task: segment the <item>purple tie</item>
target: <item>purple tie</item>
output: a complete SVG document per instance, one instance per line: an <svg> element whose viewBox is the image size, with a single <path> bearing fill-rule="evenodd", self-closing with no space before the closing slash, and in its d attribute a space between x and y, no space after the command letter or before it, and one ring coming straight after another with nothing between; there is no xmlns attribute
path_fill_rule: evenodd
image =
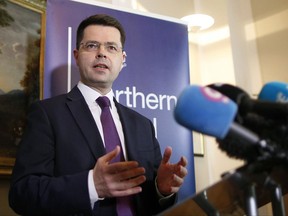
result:
<svg viewBox="0 0 288 216"><path fill-rule="evenodd" d="M112 160L112 164L114 162L124 161L124 157L122 152L121 142L114 122L110 111L110 101L108 97L104 96L100 97L98 97L96 101L98 103L102 110L100 118L102 124L104 139L106 151L107 153L111 151L116 148L117 145L119 145L121 149L121 153L115 158ZM117 202L117 212L118 216L130 216L134 215L133 212L132 206L130 203L130 197L119 197L121 198L116 198Z"/></svg>

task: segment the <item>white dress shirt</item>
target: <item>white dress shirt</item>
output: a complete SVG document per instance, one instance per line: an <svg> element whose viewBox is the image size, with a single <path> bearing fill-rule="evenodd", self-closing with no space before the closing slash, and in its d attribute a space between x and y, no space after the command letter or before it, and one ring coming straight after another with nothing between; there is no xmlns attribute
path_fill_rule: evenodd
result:
<svg viewBox="0 0 288 216"><path fill-rule="evenodd" d="M79 81L78 85L77 86L82 94L92 114L97 126L104 144L105 146L103 131L101 122L100 117L102 111L100 106L97 104L96 99L100 96L104 96L100 94L100 93L88 86ZM121 142L121 146L123 150L123 153L125 160L127 157L125 145L124 135L121 122L115 105L113 99L114 95L112 89L106 96L109 98L111 106L110 109L112 116L113 119ZM91 205L92 209L93 207L95 202L103 199L99 197L94 184L93 177L93 169L89 171L88 180L88 187Z"/></svg>

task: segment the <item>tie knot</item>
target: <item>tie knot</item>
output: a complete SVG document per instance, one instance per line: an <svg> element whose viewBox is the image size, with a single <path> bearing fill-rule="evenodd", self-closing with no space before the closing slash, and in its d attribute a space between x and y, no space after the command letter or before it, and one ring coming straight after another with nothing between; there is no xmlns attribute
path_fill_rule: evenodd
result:
<svg viewBox="0 0 288 216"><path fill-rule="evenodd" d="M102 97L98 97L96 100L96 101L101 108L102 109L105 107L109 107L110 106L110 102L109 98L105 96L100 96Z"/></svg>

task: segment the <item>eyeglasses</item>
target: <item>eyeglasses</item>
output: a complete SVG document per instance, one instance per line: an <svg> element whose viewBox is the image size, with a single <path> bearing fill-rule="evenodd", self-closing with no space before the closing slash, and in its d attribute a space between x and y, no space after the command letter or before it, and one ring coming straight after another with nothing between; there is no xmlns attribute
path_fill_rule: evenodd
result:
<svg viewBox="0 0 288 216"><path fill-rule="evenodd" d="M85 51L90 52L94 52L99 50L101 45L103 45L105 50L110 53L115 54L120 52L121 50L122 52L122 47L120 47L116 44L112 42L108 42L104 43L103 44L96 41L89 41L85 43L80 43L80 47L81 45Z"/></svg>

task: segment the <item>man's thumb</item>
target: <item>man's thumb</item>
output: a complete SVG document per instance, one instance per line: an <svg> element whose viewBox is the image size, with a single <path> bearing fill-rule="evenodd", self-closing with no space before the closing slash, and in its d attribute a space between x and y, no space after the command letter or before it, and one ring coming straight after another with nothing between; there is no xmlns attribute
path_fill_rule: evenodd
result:
<svg viewBox="0 0 288 216"><path fill-rule="evenodd" d="M121 146L117 145L116 148L109 152L104 155L103 158L104 161L109 163L109 162L115 158L120 152L121 150L120 151L120 147Z"/></svg>

